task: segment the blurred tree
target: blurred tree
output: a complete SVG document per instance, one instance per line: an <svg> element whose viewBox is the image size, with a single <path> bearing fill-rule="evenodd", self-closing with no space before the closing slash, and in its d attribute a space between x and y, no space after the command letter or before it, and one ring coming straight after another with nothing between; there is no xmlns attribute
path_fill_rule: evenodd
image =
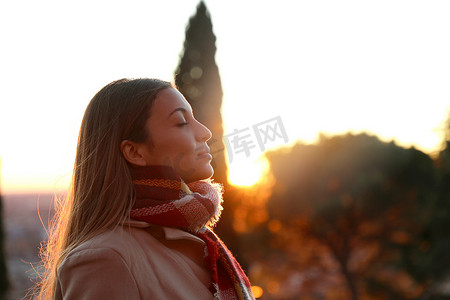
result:
<svg viewBox="0 0 450 300"><path fill-rule="evenodd" d="M9 284L7 273L6 262L4 241L5 241L4 233L3 220L3 199L1 191L1 158L0 161L0 299L6 299L6 294L8 290Z"/></svg>
<svg viewBox="0 0 450 300"><path fill-rule="evenodd" d="M215 47L216 38L214 34L210 15L203 1L198 4L195 15L190 18L186 31L183 51L177 68L175 72L175 83L177 87L191 105L197 119L211 130L213 136L208 142L213 158L212 162L215 172L213 177L216 182L223 183L225 188L224 200L224 209L221 220L217 226L216 231L236 256L238 256L239 246L239 239L233 227L233 216L235 208L238 204L235 195L237 190L229 185L227 179L227 166L225 160L225 147L223 141L223 132L221 110L223 92L218 67L215 61L216 45Z"/></svg>
<svg viewBox="0 0 450 300"><path fill-rule="evenodd" d="M187 26L183 52L178 66L175 72L175 84L191 105L197 119L210 129L212 133L212 138L208 141L213 157L213 166L215 169L214 179L219 182L226 182L227 179L226 174L225 154L223 140L223 134L221 110L223 92L218 68L215 59L216 48L215 44L216 38L213 31L210 15L203 1L198 4L196 14L190 18L188 26Z"/></svg>
<svg viewBox="0 0 450 300"><path fill-rule="evenodd" d="M253 234L261 238L256 242L266 246L260 248L275 249L275 253L260 250L258 255L266 266L271 261L283 273L276 276L286 277L285 286L279 286L279 292L302 287L300 294L314 298L339 299L419 299L436 280L433 269L439 265L431 262L430 256L437 237L430 235L429 225L436 227L443 226L435 223L436 216L441 212L437 209L435 192L437 180L432 158L413 148L405 149L397 146L393 143L385 143L370 135L348 135L328 138L322 136L318 145L296 145L289 151L271 152L267 154L276 183L267 205L270 218L266 226L258 233ZM273 286L268 281L266 288L270 290ZM448 218L442 217L440 222L448 222ZM296 284L291 278L297 278ZM441 244L448 243L448 239Z"/></svg>
<svg viewBox="0 0 450 300"><path fill-rule="evenodd" d="M4 243L5 237L4 239L3 217L3 198L1 194L0 195L0 299L6 299L6 294L8 290L9 284L8 278L7 276L6 259L4 249Z"/></svg>
<svg viewBox="0 0 450 300"><path fill-rule="evenodd" d="M450 272L450 183L450 113L444 128L444 139L442 149L435 161L438 181L436 192L436 199L433 217L429 225L429 231L427 232L430 237L430 253L425 262L434 276L438 284L431 286L426 296L421 299L443 299L445 298L434 298L434 294L439 290L439 286L446 280L446 284L450 284L449 280ZM449 295L445 299L450 299Z"/></svg>

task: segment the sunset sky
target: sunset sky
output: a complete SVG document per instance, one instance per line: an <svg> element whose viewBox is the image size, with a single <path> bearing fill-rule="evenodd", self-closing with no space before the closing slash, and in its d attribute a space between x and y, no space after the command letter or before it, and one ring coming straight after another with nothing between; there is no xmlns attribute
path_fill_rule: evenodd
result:
<svg viewBox="0 0 450 300"><path fill-rule="evenodd" d="M218 47L216 59L220 71L224 92L222 111L226 135L274 118L281 120L290 144L300 140L307 143L314 142L319 133L367 132L406 147L413 146L431 155L441 147L443 123L450 110L450 1L278 1L244 0L204 1L211 14ZM185 30L189 18L195 11L198 0L132 1L1 1L0 6L0 80L0 155L2 167L2 193L55 191L65 187L70 177L81 118L88 102L99 89L111 81L125 77L155 77L171 81L182 50ZM257 178L258 169L250 167L263 152L256 146L250 156L241 155L230 163L231 170L244 176L233 178L237 183L246 178ZM286 145L281 138L271 146Z"/></svg>

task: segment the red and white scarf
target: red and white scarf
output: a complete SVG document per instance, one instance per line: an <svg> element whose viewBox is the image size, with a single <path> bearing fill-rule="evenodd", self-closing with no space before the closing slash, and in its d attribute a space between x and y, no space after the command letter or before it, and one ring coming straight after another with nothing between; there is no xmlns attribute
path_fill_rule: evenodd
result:
<svg viewBox="0 0 450 300"><path fill-rule="evenodd" d="M206 244L205 261L211 273L212 282L211 289L214 295L215 299L226 300L240 299L245 300L255 299L252 293L250 282L239 264L225 245L211 229L218 220L222 209L221 205L223 192L223 186L210 180L202 180L187 184L182 179L170 166L156 166L138 167L133 169L133 182L136 194L136 201L130 213L130 218L161 226L180 228L190 232L203 240Z"/></svg>

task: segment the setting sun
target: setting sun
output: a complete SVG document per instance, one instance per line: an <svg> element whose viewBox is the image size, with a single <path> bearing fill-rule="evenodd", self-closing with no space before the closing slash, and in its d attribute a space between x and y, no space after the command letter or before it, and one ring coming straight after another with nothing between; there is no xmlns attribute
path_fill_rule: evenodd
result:
<svg viewBox="0 0 450 300"><path fill-rule="evenodd" d="M394 141L404 147L414 146L428 154L439 152L443 136L441 128L449 110L448 76L450 43L441 37L446 36L448 25L447 10L406 1L358 4L329 2L327 11L317 3L289 1L280 6L271 3L258 3L259 14L252 13L256 2L239 3L239 11L227 2L206 1L212 18L217 50L216 57L223 89L222 115L225 135L232 135L236 130L251 134L256 125L278 118L283 125L290 142L316 143L321 132L331 136L349 131L374 133L384 141ZM89 100L100 87L119 78L155 77L171 81L183 46L186 23L199 1L178 1L176 11L171 0L155 4L147 1L137 10L133 7L108 4L109 12L99 24L97 16L104 10L103 0L91 5L81 4L77 7L53 6L49 3L27 2L29 10L24 12L19 2L10 1L4 11L11 12L1 20L3 28L12 28L3 38L4 44L13 45L4 50L2 68L3 87L0 126L6 129L1 131L2 191L6 193L40 190L52 191L72 169L78 132L84 110ZM262 168L240 152L233 153L236 158L244 156L243 162L234 161L229 164L229 178L233 184L247 186L256 183L261 176ZM259 155L272 146L264 144L264 148L253 138L252 155ZM282 16L275 22L267 22L267 16L273 16L276 7L282 8ZM165 27L164 32L152 32L152 39L143 39L148 28ZM149 19L147 13L152 6L162 12ZM20 77L24 74L30 79L27 89L23 89ZM39 47L29 47L30 41L43 41ZM33 149L25 155L16 149L29 149L31 144ZM127 40L117 45L117 34ZM286 145L284 139L277 137L273 141ZM154 41L165 41L161 47L155 47ZM82 24L78 22L80 14L87 21ZM422 15L422 22L417 22L416 15ZM126 11L132 19L123 18ZM86 44L94 45L86 52ZM164 18L167 11L173 18ZM230 24L230 14L234 21Z"/></svg>
<svg viewBox="0 0 450 300"><path fill-rule="evenodd" d="M228 177L231 184L238 186L251 186L257 183L268 170L269 166L266 159L260 158L261 159L253 160L249 159L231 163L229 166L229 172Z"/></svg>

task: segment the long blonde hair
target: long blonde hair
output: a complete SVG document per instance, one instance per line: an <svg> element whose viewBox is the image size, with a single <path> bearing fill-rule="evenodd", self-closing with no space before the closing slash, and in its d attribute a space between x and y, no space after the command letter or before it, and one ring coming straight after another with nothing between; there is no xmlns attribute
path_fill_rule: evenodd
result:
<svg viewBox="0 0 450 300"><path fill-rule="evenodd" d="M122 79L113 82L104 87L93 97L86 109L82 122L78 139L77 149L71 186L66 200L61 202L56 209L56 213L50 227L49 239L41 248L41 256L43 263L43 272L40 283L37 287L35 294L38 299L53 299L54 293L57 269L69 252L92 237L104 230L118 225L126 219L134 201L134 194L129 166L120 150L120 144L125 139L137 142L151 142L151 138L145 128L145 122L150 116L151 106L158 92L166 88L172 87L171 83L156 79Z"/></svg>

